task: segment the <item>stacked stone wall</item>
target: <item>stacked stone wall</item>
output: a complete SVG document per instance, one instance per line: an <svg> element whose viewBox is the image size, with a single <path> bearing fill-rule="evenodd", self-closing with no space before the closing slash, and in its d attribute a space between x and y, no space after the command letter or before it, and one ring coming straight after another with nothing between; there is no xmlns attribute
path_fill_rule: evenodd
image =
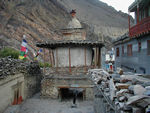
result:
<svg viewBox="0 0 150 113"><path fill-rule="evenodd" d="M149 113L150 109L150 81L149 76L139 74L135 73L118 71L113 74L109 74L109 73L102 69L92 69L94 70L89 70L89 75L91 79L94 83L94 97L95 95L94 102L94 107L95 113Z"/></svg>
<svg viewBox="0 0 150 113"><path fill-rule="evenodd" d="M19 95L22 96L23 100L28 99L26 98L32 97L35 93L40 92L41 86L42 73L40 68L37 62L25 62L20 60L14 59L7 57L8 58L4 58L0 59L0 101L0 112L3 112L7 106L14 104L18 104L15 102L14 101L15 96L14 92L16 88L19 89Z"/></svg>

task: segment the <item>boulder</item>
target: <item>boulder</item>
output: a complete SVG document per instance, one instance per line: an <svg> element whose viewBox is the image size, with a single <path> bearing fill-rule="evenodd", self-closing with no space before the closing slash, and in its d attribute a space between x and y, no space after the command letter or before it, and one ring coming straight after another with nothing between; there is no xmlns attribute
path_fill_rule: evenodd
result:
<svg viewBox="0 0 150 113"><path fill-rule="evenodd" d="M145 88L146 90L150 90L150 86L146 86Z"/></svg>
<svg viewBox="0 0 150 113"><path fill-rule="evenodd" d="M145 87L150 86L150 82L144 82L143 85Z"/></svg>
<svg viewBox="0 0 150 113"><path fill-rule="evenodd" d="M119 102L122 102L128 99L124 96L120 96L122 97L119 97Z"/></svg>
<svg viewBox="0 0 150 113"><path fill-rule="evenodd" d="M133 77L128 75L122 75L120 78L120 82L125 83L129 81L132 81Z"/></svg>
<svg viewBox="0 0 150 113"><path fill-rule="evenodd" d="M129 92L133 94L134 94L134 85L132 85L128 87Z"/></svg>
<svg viewBox="0 0 150 113"><path fill-rule="evenodd" d="M119 97L125 95L123 94L129 92L129 90L127 89L121 89L120 91L116 92L116 96Z"/></svg>
<svg viewBox="0 0 150 113"><path fill-rule="evenodd" d="M140 85L135 85L134 88L134 94L137 95L143 95L146 90L145 88Z"/></svg>
<svg viewBox="0 0 150 113"><path fill-rule="evenodd" d="M146 109L146 113L150 113L150 104Z"/></svg>
<svg viewBox="0 0 150 113"><path fill-rule="evenodd" d="M110 95L110 99L113 100L116 95L115 94L116 90L113 79L110 79L109 83Z"/></svg>
<svg viewBox="0 0 150 113"><path fill-rule="evenodd" d="M123 75L123 70L121 68L119 71L120 76L121 75Z"/></svg>
<svg viewBox="0 0 150 113"><path fill-rule="evenodd" d="M150 90L146 90L144 93L145 94L143 95L150 96Z"/></svg>
<svg viewBox="0 0 150 113"><path fill-rule="evenodd" d="M143 81L138 80L140 79L134 78L132 80L132 84L136 85L137 84L141 84L142 86L143 82Z"/></svg>
<svg viewBox="0 0 150 113"><path fill-rule="evenodd" d="M143 101L145 99L149 99L150 97L143 95L138 95L130 97L126 103L126 105L136 104L138 101L142 100Z"/></svg>
<svg viewBox="0 0 150 113"><path fill-rule="evenodd" d="M132 107L132 113L142 113L142 111L143 113L142 108L136 107Z"/></svg>

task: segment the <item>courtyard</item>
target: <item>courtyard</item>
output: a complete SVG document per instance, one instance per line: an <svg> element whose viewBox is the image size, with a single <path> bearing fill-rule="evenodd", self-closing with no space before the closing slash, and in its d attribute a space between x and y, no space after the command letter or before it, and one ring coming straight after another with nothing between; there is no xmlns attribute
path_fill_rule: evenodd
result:
<svg viewBox="0 0 150 113"><path fill-rule="evenodd" d="M94 113L93 106L93 101L87 101L77 100L77 108L71 108L72 104L72 99L68 100L65 100L61 102L58 100L54 100L47 98L42 98L41 99L40 94L36 94L36 95L29 99L28 99L21 104L22 105L17 105L8 107L4 113Z"/></svg>

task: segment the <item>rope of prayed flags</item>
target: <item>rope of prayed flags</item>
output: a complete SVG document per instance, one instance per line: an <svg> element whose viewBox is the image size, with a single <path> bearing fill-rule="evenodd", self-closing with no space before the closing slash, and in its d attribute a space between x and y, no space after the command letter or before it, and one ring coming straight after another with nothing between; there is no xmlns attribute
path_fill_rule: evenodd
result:
<svg viewBox="0 0 150 113"><path fill-rule="evenodd" d="M26 36L24 35L23 34L23 38L20 51L19 59L24 60L28 59L27 58L28 49L27 46ZM36 59L42 51L42 49L40 49L37 53L35 57Z"/></svg>
<svg viewBox="0 0 150 113"><path fill-rule="evenodd" d="M22 39L21 49L19 57L19 59L23 60L27 59L27 55L28 51L27 46L26 36L24 34L23 37L23 41Z"/></svg>

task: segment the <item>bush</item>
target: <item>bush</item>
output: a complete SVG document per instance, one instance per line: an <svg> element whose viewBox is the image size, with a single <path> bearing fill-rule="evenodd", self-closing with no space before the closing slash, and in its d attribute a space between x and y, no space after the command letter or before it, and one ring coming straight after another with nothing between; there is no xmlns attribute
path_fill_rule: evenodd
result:
<svg viewBox="0 0 150 113"><path fill-rule="evenodd" d="M19 57L19 51L16 50L12 48L5 48L1 50L0 51L0 58L2 58L10 56L15 59L18 59Z"/></svg>
<svg viewBox="0 0 150 113"><path fill-rule="evenodd" d="M45 63L39 62L39 66L43 68L44 67L51 67L51 64L47 63Z"/></svg>
<svg viewBox="0 0 150 113"><path fill-rule="evenodd" d="M42 69L44 67L44 63L40 62L39 61L39 65Z"/></svg>

